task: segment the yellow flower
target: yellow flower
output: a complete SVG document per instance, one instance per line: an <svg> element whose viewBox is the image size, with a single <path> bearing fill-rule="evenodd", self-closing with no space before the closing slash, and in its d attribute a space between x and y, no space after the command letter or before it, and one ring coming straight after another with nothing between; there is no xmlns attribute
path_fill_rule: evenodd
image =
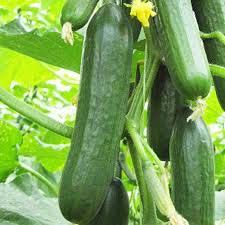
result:
<svg viewBox="0 0 225 225"><path fill-rule="evenodd" d="M150 17L154 17L156 14L153 10L154 6L153 6L152 2L148 1L137 0L133 0L133 2L131 6L131 10L130 15L132 16L136 16L139 21L141 22L144 27L149 27L149 19Z"/></svg>

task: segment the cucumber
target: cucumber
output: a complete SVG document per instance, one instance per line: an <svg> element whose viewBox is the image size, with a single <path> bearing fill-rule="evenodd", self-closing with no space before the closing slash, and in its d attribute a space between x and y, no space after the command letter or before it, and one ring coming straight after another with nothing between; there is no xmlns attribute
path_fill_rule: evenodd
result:
<svg viewBox="0 0 225 225"><path fill-rule="evenodd" d="M108 189L113 177L115 164L118 153L120 139L123 130L127 108L129 89L129 83L131 72L131 67L133 44L132 31L128 20L121 7L114 4L106 4L98 10L90 22L88 27L84 44L81 71L81 81L79 98L75 126L72 140L71 147L61 180L59 199L59 203L61 211L65 218L73 223L84 224L90 222L99 211L106 196Z"/></svg>
<svg viewBox="0 0 225 225"><path fill-rule="evenodd" d="M202 42L199 36L199 29L192 10L191 1L189 0L153 0L153 1L157 15L153 18L153 22L151 28L157 39L155 41L157 42L161 56L165 59L165 63L171 75L171 78L175 86L182 96L189 100L195 100L199 97L206 97L210 90L212 80L206 54L204 50Z"/></svg>
<svg viewBox="0 0 225 225"><path fill-rule="evenodd" d="M213 147L210 135L206 125L202 119L200 118L195 121L187 122L187 119L192 112L189 108L183 108L177 115L170 142L170 154L172 178L172 195L177 211L187 219L190 225L214 225L215 222L214 217L215 208L214 204L215 200L214 191L214 154Z"/></svg>
<svg viewBox="0 0 225 225"><path fill-rule="evenodd" d="M81 28L87 23L93 12L99 0L67 0L63 7L61 14L61 22L62 26L67 22L71 23L72 25L72 29L75 31Z"/></svg>
<svg viewBox="0 0 225 225"><path fill-rule="evenodd" d="M152 89L151 98L149 99L148 110L147 136L149 145L152 147L160 159L164 161L169 161L169 143L176 114L177 110L179 107L179 94L176 90L170 78L170 75L165 65L160 65L159 71L157 75Z"/></svg>
<svg viewBox="0 0 225 225"><path fill-rule="evenodd" d="M196 17L198 21L199 25L201 31L208 33L216 31L219 31L225 34L225 0L192 0L193 7L196 14ZM221 43L216 40L205 40L205 48L208 58L209 62L214 64L218 64L225 67L225 46ZM225 110L225 79L217 77L214 77L214 84L218 99L222 108Z"/></svg>
<svg viewBox="0 0 225 225"><path fill-rule="evenodd" d="M102 207L100 211L94 220L90 223L87 225L128 225L129 207L129 201L127 193L120 179L116 178L114 178L111 184L105 200Z"/></svg>
<svg viewBox="0 0 225 225"><path fill-rule="evenodd" d="M132 29L133 33L133 38L134 42L137 42L141 31L142 26L141 25L141 24L136 18L132 18L130 15L130 8L125 5L126 4L132 4L132 0L122 0L123 8L125 12L128 17L131 24Z"/></svg>

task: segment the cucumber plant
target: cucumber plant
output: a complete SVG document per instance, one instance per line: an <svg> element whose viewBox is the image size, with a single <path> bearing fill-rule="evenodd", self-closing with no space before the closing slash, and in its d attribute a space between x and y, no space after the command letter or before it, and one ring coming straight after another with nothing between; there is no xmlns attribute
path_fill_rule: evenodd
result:
<svg viewBox="0 0 225 225"><path fill-rule="evenodd" d="M21 163L20 168L31 172L51 189L58 196L61 213L70 222L82 225L129 225L129 210L132 217L132 210L136 207L141 219L137 224L150 225L161 225L165 224L178 225L215 225L215 170L214 152L211 136L206 124L197 112L203 108L197 109L193 113L192 104L200 101L209 95L213 79L218 99L225 110L225 5L223 0L169 0L154 0L150 1L140 0L106 0L102 1L94 0L67 0L62 10L61 21L63 26L67 23L72 33L86 25L80 74L81 78L78 103L74 129L47 117L30 106L20 101L0 87L0 100L13 109L42 126L56 133L71 139L70 150L62 174L59 192L48 180ZM130 161L130 165L126 166L126 160L120 158L121 167L125 172L121 176L127 175L126 185L123 185L122 180L115 178L115 170L120 148ZM130 191L136 184L140 202L129 208L129 198L133 198ZM137 73L132 75L132 69L138 66ZM72 51L77 49L70 46L65 46ZM144 34L145 40L137 41ZM203 45L201 38L207 38ZM142 61L136 61L140 54ZM145 49L139 48L144 43ZM213 38L219 33L219 38ZM194 115L190 121L190 114Z"/></svg>

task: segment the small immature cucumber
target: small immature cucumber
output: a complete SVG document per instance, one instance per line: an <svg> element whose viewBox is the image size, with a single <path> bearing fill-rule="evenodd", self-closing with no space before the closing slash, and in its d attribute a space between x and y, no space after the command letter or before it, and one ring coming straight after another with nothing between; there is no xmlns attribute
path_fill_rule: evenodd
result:
<svg viewBox="0 0 225 225"><path fill-rule="evenodd" d="M186 122L192 112L189 108L185 108L178 113L173 130L170 142L170 154L172 178L172 195L177 211L187 219L190 225L215 225L214 217L215 209L214 204L215 200L214 179L214 152L210 134L206 125L202 119L200 118L195 121Z"/></svg>
<svg viewBox="0 0 225 225"><path fill-rule="evenodd" d="M170 78L170 75L165 65L161 65L153 86L151 96L149 100L148 111L148 118L147 133L148 141L150 145L154 150L160 159L164 161L169 161L169 143L176 115L178 109L180 104L179 99L180 95L175 88Z"/></svg>
<svg viewBox="0 0 225 225"><path fill-rule="evenodd" d="M67 0L62 10L61 17L61 24L63 25L67 22L71 23L72 25L72 29L75 31L81 28L87 23L93 12L99 0Z"/></svg>
<svg viewBox="0 0 225 225"><path fill-rule="evenodd" d="M199 25L201 31L208 33L216 31L219 31L225 34L225 0L192 0L193 7L196 14L196 17L198 21ZM205 47L209 62L211 63L220 65L225 67L225 46L217 40L205 40ZM225 79L218 77L214 77L214 84L218 99L223 110L225 110Z"/></svg>
<svg viewBox="0 0 225 225"><path fill-rule="evenodd" d="M128 225L129 206L129 202L128 195L120 179L114 178L111 184L105 200L102 207L100 211L97 215L96 218L88 225Z"/></svg>
<svg viewBox="0 0 225 225"><path fill-rule="evenodd" d="M158 46L162 56L165 60L165 63L171 75L171 78L175 86L182 96L189 100L195 100L199 97L206 97L210 90L212 80L206 54L201 40L199 34L199 30L192 8L190 0L153 0L153 1L157 15L153 18L153 22L151 27L152 31L157 35Z"/></svg>
<svg viewBox="0 0 225 225"><path fill-rule="evenodd" d="M72 222L80 224L87 224L96 216L102 205L113 177L115 164L118 153L121 135L123 131L128 100L133 44L132 31L128 20L121 7L115 4L105 4L105 5L98 10L91 20L88 27L84 44L82 65L81 70L81 81L79 99L74 132L72 138L71 149L62 175L59 198L59 203L61 211L65 218Z"/></svg>

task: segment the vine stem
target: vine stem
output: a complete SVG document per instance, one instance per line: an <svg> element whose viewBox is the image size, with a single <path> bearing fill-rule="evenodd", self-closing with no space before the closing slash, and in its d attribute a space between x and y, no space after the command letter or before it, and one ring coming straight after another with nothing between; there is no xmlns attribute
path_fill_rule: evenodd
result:
<svg viewBox="0 0 225 225"><path fill-rule="evenodd" d="M225 67L214 64L210 64L210 70L213 76L217 76L225 79Z"/></svg>
<svg viewBox="0 0 225 225"><path fill-rule="evenodd" d="M147 187L144 176L142 168L141 160L140 159L138 153L134 147L132 142L129 139L128 143L130 152L132 159L133 164L134 166L135 172L137 179L138 185L140 192L141 200L143 208L143 225L159 225L156 213L155 205L150 192L148 192Z"/></svg>
<svg viewBox="0 0 225 225"><path fill-rule="evenodd" d="M134 98L128 113L126 117L130 118L138 123L142 114L144 105L143 103L145 102L151 91L156 75L157 74L160 63L160 61L158 57L155 57L152 62L149 71L147 71L146 81L145 88L145 95L143 95L144 82L139 82L139 83L136 90Z"/></svg>
<svg viewBox="0 0 225 225"><path fill-rule="evenodd" d="M200 35L202 39L216 39L220 42L225 45L225 36L222 32L218 31L216 31L214 32L208 33L200 32Z"/></svg>
<svg viewBox="0 0 225 225"><path fill-rule="evenodd" d="M126 158L123 152L123 149L119 154L119 162L120 166L129 180L129 181L135 185L136 185L137 181L136 183L136 177L131 170L128 165L126 161Z"/></svg>
<svg viewBox="0 0 225 225"><path fill-rule="evenodd" d="M52 192L55 196L58 196L58 191L56 187L47 179L39 173L30 167L20 162L18 166L20 166L18 167L30 173L31 174L47 186Z"/></svg>
<svg viewBox="0 0 225 225"><path fill-rule="evenodd" d="M13 95L7 91L0 87L0 101L17 112L31 120L51 131L52 131L62 136L69 138L71 138L73 130L73 128L59 122L47 116L43 113L35 109L31 106L20 100Z"/></svg>
<svg viewBox="0 0 225 225"><path fill-rule="evenodd" d="M126 126L127 130L128 131L133 142L138 155L140 156L141 164L142 162L142 167L143 179L145 180L148 192L152 194L151 195L158 208L162 214L167 216L169 219L171 224L174 225L187 225L188 223L183 217L178 214L174 206L170 196L169 191L168 185L166 186L164 185L162 181L158 176L155 170L153 165L149 159L146 153L145 147L143 144L142 139L138 132L137 133L136 127L134 121L133 121L128 118L127 118L126 122ZM136 179L139 179L138 175Z"/></svg>

